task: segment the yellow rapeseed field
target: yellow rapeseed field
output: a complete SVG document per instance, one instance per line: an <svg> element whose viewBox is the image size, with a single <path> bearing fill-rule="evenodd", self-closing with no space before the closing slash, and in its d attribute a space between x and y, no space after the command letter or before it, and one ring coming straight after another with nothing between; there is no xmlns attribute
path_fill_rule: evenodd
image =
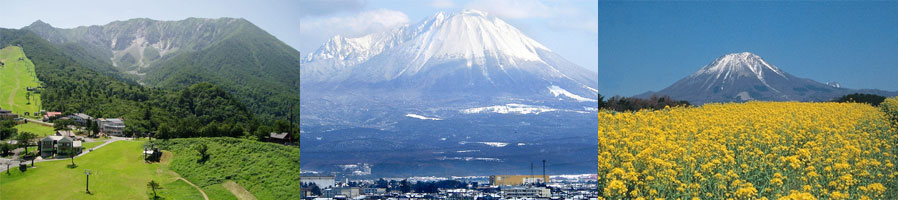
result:
<svg viewBox="0 0 898 200"><path fill-rule="evenodd" d="M602 197L606 199L870 199L898 199L898 172L895 165L898 160L898 132L885 112L868 104L848 103L754 102L744 103L710 104L690 108L680 107L630 113L600 112L598 131L599 144L598 155L599 190ZM886 102L898 103L893 97Z"/></svg>

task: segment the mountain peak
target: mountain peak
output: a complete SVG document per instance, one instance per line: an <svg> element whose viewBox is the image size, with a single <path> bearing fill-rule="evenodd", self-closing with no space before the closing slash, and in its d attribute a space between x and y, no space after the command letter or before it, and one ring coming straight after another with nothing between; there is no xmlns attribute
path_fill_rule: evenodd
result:
<svg viewBox="0 0 898 200"><path fill-rule="evenodd" d="M715 79L721 78L726 79L741 77L746 76L755 77L763 81L766 74L780 76L784 78L787 78L786 74L777 67L768 63L762 57L750 52L740 52L727 54L716 59L711 63L702 68L693 74L692 76L696 76L708 74L715 75Z"/></svg>
<svg viewBox="0 0 898 200"><path fill-rule="evenodd" d="M41 20L38 20L29 25L31 27L51 27L51 25Z"/></svg>

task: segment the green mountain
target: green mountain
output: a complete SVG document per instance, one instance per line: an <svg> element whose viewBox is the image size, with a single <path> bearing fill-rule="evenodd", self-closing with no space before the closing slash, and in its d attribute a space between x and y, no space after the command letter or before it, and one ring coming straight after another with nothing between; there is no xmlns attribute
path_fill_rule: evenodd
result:
<svg viewBox="0 0 898 200"><path fill-rule="evenodd" d="M194 137L200 135L195 129L210 124L216 124L213 130L222 130L227 127L227 131L215 131L213 136L237 136L241 133L252 132L259 124L247 108L229 93L215 85L208 83L197 83L183 89L175 90L164 88L147 88L134 82L124 81L117 77L106 75L86 66L92 64L84 59L73 58L70 53L83 53L81 48L73 48L79 51L72 51L72 46L62 45L54 45L28 30L0 29L0 47L15 45L21 46L30 60L34 63L36 75L45 88L41 92L43 110L58 111L68 114L80 112L99 118L123 117L127 126L125 131L139 133L156 131L156 127L161 124L167 124L166 128L175 129L173 135L177 137Z"/></svg>
<svg viewBox="0 0 898 200"><path fill-rule="evenodd" d="M174 89L182 89L199 82L208 82L219 86L239 99L250 110L265 120L282 119L289 113L289 105L299 103L299 53L273 36L244 19L225 18L213 19L190 18L178 21L160 21L148 19L133 19L125 21L117 21L104 25L84 26L68 29L55 28L41 21L37 21L23 29L33 31L42 38L55 44L70 47L64 52L80 59L98 71L118 74L123 79L131 79L147 86Z"/></svg>

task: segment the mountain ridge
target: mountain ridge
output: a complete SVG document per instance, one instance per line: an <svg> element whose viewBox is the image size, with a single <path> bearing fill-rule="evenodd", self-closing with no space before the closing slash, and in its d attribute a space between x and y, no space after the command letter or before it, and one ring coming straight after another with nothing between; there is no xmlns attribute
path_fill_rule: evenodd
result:
<svg viewBox="0 0 898 200"><path fill-rule="evenodd" d="M898 94L898 92L866 89L848 89L822 83L809 79L794 76L767 62L761 57L750 52L740 52L727 54L716 59L688 76L657 92L648 91L633 97L646 98L652 95L668 95L675 99L688 101L694 104L701 104L713 102L742 102L752 100L777 101L829 101L840 96L858 92L889 96Z"/></svg>
<svg viewBox="0 0 898 200"><path fill-rule="evenodd" d="M68 29L55 28L40 20L22 29L32 31L54 44L80 47L91 62L104 66L94 68L102 72L114 67L124 77L128 77L145 85L164 88L182 89L193 84L207 81L220 86L237 97L255 113L267 120L287 116L289 104L298 104L299 94L299 52L243 18L190 18L174 21L163 21L144 18L136 18L122 21L115 21L102 25L81 26ZM108 65L113 67L102 67Z"/></svg>

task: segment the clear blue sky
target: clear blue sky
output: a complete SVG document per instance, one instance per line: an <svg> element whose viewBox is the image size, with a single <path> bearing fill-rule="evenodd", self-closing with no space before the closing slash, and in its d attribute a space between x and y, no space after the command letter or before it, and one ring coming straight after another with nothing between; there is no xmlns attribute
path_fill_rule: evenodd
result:
<svg viewBox="0 0 898 200"><path fill-rule="evenodd" d="M793 75L822 82L838 81L844 88L859 88L880 89L892 91L898 90L898 1L882 2L647 2L603 2L599 2L599 91L605 96L619 95L630 96L651 90L657 91L696 71L716 58L728 53L748 51L757 54L772 64Z"/></svg>
<svg viewBox="0 0 898 200"><path fill-rule="evenodd" d="M480 9L504 19L528 35L571 61L595 72L598 66L596 58L598 51L597 9L598 2L590 0L369 0L170 0L132 1L110 0L98 0L86 2L76 1L48 0L20 1L10 0L2 2L3 8L0 17L0 27L17 29L26 26L39 19L56 27L69 28L87 25L101 25L117 20L125 20L133 18L148 18L160 20L180 20L190 17L213 18L224 17L245 18L306 55L335 35L359 36L369 33L383 31L405 24L417 22L440 11L458 12L466 8Z"/></svg>

